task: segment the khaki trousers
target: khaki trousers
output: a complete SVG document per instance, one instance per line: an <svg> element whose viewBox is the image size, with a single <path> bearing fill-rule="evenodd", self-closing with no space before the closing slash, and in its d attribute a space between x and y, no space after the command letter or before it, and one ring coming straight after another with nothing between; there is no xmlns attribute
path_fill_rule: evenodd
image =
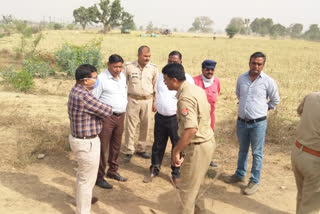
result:
<svg viewBox="0 0 320 214"><path fill-rule="evenodd" d="M302 151L302 147L298 149L295 144L292 151L291 159L293 171L295 176L297 189L298 191L297 195L297 199L296 214L320 214L320 157L318 157Z"/></svg>
<svg viewBox="0 0 320 214"><path fill-rule="evenodd" d="M178 198L177 202L178 206L177 213L180 214L200 214L206 213L204 205L204 200L203 196L205 192L206 188L204 185L205 176L208 170L209 166L215 147L215 141L213 137L212 141L205 142L199 145L191 144L184 150L185 154L185 158L183 163L181 167L181 178L180 182L177 187L178 193Z"/></svg>
<svg viewBox="0 0 320 214"><path fill-rule="evenodd" d="M100 155L100 140L98 136L92 139L81 139L75 138L69 134L69 140L71 149L75 153L78 165L76 183L76 214L90 214L92 194L92 191L96 181L98 171Z"/></svg>
<svg viewBox="0 0 320 214"><path fill-rule="evenodd" d="M137 152L145 152L145 149L151 123L152 111L152 99L142 100L138 100L133 98L129 96L128 99L128 103L126 113L126 124L125 135L124 154L134 154L135 151L134 140L135 135L138 124L140 123L140 128L138 140L136 147Z"/></svg>

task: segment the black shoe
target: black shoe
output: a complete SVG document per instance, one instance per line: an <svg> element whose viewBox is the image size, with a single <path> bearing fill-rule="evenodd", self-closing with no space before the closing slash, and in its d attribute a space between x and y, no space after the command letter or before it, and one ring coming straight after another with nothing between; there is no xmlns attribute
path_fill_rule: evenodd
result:
<svg viewBox="0 0 320 214"><path fill-rule="evenodd" d="M111 189L114 187L106 181L104 180L98 180L100 181L96 181L96 185L102 188L107 189Z"/></svg>
<svg viewBox="0 0 320 214"><path fill-rule="evenodd" d="M118 173L116 174L107 174L106 176L109 178L111 178L121 182L126 182L128 179L124 177L120 176L120 174Z"/></svg>
<svg viewBox="0 0 320 214"><path fill-rule="evenodd" d="M150 155L148 153L144 152L136 152L136 156L137 155L141 157L146 159L150 159Z"/></svg>
<svg viewBox="0 0 320 214"><path fill-rule="evenodd" d="M212 167L217 167L217 163L216 165L212 160L210 163L211 168Z"/></svg>
<svg viewBox="0 0 320 214"><path fill-rule="evenodd" d="M131 159L133 155L129 154L126 154L124 158L125 163L126 162L130 162Z"/></svg>

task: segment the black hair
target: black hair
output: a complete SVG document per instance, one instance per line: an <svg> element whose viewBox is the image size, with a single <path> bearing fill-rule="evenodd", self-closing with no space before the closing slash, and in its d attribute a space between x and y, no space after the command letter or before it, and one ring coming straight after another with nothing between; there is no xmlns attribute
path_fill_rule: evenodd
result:
<svg viewBox="0 0 320 214"><path fill-rule="evenodd" d="M168 64L162 69L162 73L170 78L175 78L180 82L181 82L187 79L186 78L184 68L181 64L175 63L171 63L173 64Z"/></svg>
<svg viewBox="0 0 320 214"><path fill-rule="evenodd" d="M109 57L109 61L107 61L111 64L120 62L122 63L125 61L123 59L120 55L114 54Z"/></svg>
<svg viewBox="0 0 320 214"><path fill-rule="evenodd" d="M181 61L182 59L182 54L178 51L174 50L176 51L173 51L169 53L169 57L172 56L177 55Z"/></svg>
<svg viewBox="0 0 320 214"><path fill-rule="evenodd" d="M75 77L77 81L81 80L85 78L91 78L91 73L96 72L97 72L97 71L96 67L93 66L89 64L83 64L81 65L77 68L75 73Z"/></svg>
<svg viewBox="0 0 320 214"><path fill-rule="evenodd" d="M144 45L140 46L138 50L138 54L141 54L143 49L146 48L148 52L150 52L150 48L148 46Z"/></svg>
<svg viewBox="0 0 320 214"><path fill-rule="evenodd" d="M257 52L253 53L250 57L249 63L250 63L252 58L257 58L261 57L264 58L264 64L266 61L266 55L264 53L260 52Z"/></svg>

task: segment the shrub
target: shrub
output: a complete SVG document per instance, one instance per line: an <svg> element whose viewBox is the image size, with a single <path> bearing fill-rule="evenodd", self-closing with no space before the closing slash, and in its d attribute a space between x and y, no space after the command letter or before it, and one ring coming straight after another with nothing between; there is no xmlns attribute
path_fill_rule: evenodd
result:
<svg viewBox="0 0 320 214"><path fill-rule="evenodd" d="M74 23L70 23L72 24L69 24L66 26L68 30L73 30L75 28L75 24Z"/></svg>
<svg viewBox="0 0 320 214"><path fill-rule="evenodd" d="M59 30L63 29L64 26L63 25L59 23L55 23L53 26L54 30Z"/></svg>
<svg viewBox="0 0 320 214"><path fill-rule="evenodd" d="M3 80L4 79L15 88L21 91L26 92L34 87L34 81L32 76L28 71L24 70L23 70L20 72L15 72L12 66L8 68L2 73Z"/></svg>
<svg viewBox="0 0 320 214"><path fill-rule="evenodd" d="M55 73L55 72L51 67L49 63L42 60L38 58L34 57L31 58L23 61L23 69L28 72L34 77L36 76L41 78L45 78L50 75L54 75Z"/></svg>
<svg viewBox="0 0 320 214"><path fill-rule="evenodd" d="M70 76L74 77L75 71L78 66L82 64L90 64L94 66L98 69L98 68L102 67L101 44L102 41L94 41L82 46L78 46L65 43L62 47L62 48L55 52L55 61L63 70L65 72Z"/></svg>

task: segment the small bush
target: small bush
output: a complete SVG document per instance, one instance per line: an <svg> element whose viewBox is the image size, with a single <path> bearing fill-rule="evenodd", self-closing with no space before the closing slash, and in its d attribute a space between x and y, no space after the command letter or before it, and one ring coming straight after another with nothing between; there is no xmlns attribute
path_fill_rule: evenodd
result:
<svg viewBox="0 0 320 214"><path fill-rule="evenodd" d="M63 25L59 23L55 23L53 26L54 30L59 30L63 29L64 26Z"/></svg>
<svg viewBox="0 0 320 214"><path fill-rule="evenodd" d="M65 72L70 76L74 77L74 74L77 67L82 64L90 64L98 68L102 67L101 44L102 40L98 41L94 41L82 46L78 46L69 44L64 44L61 49L55 52L55 61L63 70Z"/></svg>
<svg viewBox="0 0 320 214"><path fill-rule="evenodd" d="M68 30L73 30L75 28L75 24L74 23L70 23L72 24L69 24L66 26Z"/></svg>
<svg viewBox="0 0 320 214"><path fill-rule="evenodd" d="M23 62L23 69L28 72L34 77L36 76L41 78L45 78L49 76L50 75L54 75L55 73L55 72L51 67L49 62L46 62L38 58L34 57L29 59L28 59Z"/></svg>
<svg viewBox="0 0 320 214"><path fill-rule="evenodd" d="M24 70L23 70L20 72L15 72L12 66L8 68L3 71L2 75L3 79L4 79L11 85L15 88L21 91L26 92L33 88L34 86L34 82L33 77L28 71Z"/></svg>
<svg viewBox="0 0 320 214"><path fill-rule="evenodd" d="M32 75L28 72L24 70L22 71L17 73L16 77L12 80L12 82L13 86L21 91L25 92L28 91L34 87L34 81Z"/></svg>

